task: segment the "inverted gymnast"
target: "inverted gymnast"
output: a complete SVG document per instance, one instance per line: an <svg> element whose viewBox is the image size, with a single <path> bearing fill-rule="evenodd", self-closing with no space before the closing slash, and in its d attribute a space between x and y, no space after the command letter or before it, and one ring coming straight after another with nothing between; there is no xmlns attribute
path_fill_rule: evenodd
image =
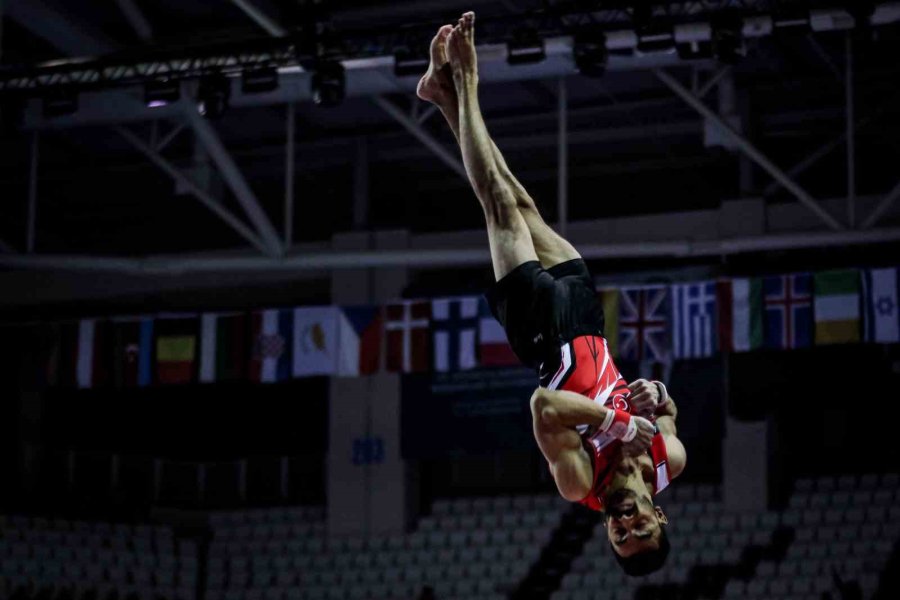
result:
<svg viewBox="0 0 900 600"><path fill-rule="evenodd" d="M591 275L577 250L544 222L532 198L513 175L486 128L479 106L477 56L474 40L475 14L467 11L456 24L442 26L431 43L431 65L417 87L419 97L438 106L459 142L468 177L484 211L496 284L487 293L492 312L505 329L512 348L522 362L539 370L540 384L531 398L534 435L562 497L604 513L607 534L617 561L629 575L645 575L660 568L668 555L667 516L651 499L683 471L687 454L676 433L677 408L662 383L637 380L628 386L614 364L603 335L604 318Z"/></svg>

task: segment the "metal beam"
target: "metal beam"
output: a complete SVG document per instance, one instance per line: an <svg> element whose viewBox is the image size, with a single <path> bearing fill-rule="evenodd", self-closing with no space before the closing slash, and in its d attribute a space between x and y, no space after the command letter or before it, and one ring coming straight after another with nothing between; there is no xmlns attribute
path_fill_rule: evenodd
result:
<svg viewBox="0 0 900 600"><path fill-rule="evenodd" d="M311 270L397 267L438 268L454 265L486 265L490 263L490 253L486 247L473 248L398 250L348 252L329 251L305 253L282 258L248 257L194 258L155 257L136 259L59 255L0 255L0 267L36 270L58 270L141 274L178 275L187 273L294 272ZM795 232L705 241L636 242L613 244L583 244L578 247L585 259L612 259L666 257L684 258L733 255L778 250L812 248L843 248L849 245L866 245L878 243L895 243L900 241L900 228L878 230L802 233Z"/></svg>
<svg viewBox="0 0 900 600"><path fill-rule="evenodd" d="M181 122L175 125L162 139L155 143L155 148L157 152L162 152L187 126L185 123Z"/></svg>
<svg viewBox="0 0 900 600"><path fill-rule="evenodd" d="M696 93L697 97L701 99L705 96L718 85L722 78L730 74L732 69L731 65L726 65L718 70Z"/></svg>
<svg viewBox="0 0 900 600"><path fill-rule="evenodd" d="M32 132L29 174L28 201L27 219L26 252L31 253L35 252L36 232L37 200L38 174L39 154L39 132Z"/></svg>
<svg viewBox="0 0 900 600"><path fill-rule="evenodd" d="M569 196L568 183L568 97L566 81L564 77L560 77L558 81L558 197L558 231L561 236L567 237Z"/></svg>
<svg viewBox="0 0 900 600"><path fill-rule="evenodd" d="M293 229L295 194L295 117L296 107L294 103L289 103L287 107L286 115L285 182L284 231L285 248L289 249L293 244Z"/></svg>
<svg viewBox="0 0 900 600"><path fill-rule="evenodd" d="M117 4L131 26L140 39L146 42L152 41L153 33L152 27L147 19L137 4L137 0L116 0Z"/></svg>
<svg viewBox="0 0 900 600"><path fill-rule="evenodd" d="M852 34L847 32L845 43L845 63L846 71L845 82L846 112L847 188L847 211L849 228L854 228L856 219L855 213L856 193L856 157L855 134L855 109L854 86L854 59Z"/></svg>
<svg viewBox="0 0 900 600"><path fill-rule="evenodd" d="M657 69L654 74L677 95L710 122L720 129L723 135L731 139L733 143L759 166L777 180L825 223L831 228L837 231L844 229L843 225L821 207L817 201L743 136L730 127L721 117L693 95L673 77L664 71Z"/></svg>
<svg viewBox="0 0 900 600"><path fill-rule="evenodd" d="M879 204L862 224L862 229L869 229L881 218L900 197L900 184L898 184Z"/></svg>
<svg viewBox="0 0 900 600"><path fill-rule="evenodd" d="M288 31L276 21L262 11L249 0L231 0L233 4L241 10L257 24L269 34L275 37L284 37L288 35Z"/></svg>
<svg viewBox="0 0 900 600"><path fill-rule="evenodd" d="M168 161L136 135L124 127L115 127L115 131L177 183L181 185L198 200L227 224L240 235L261 251L268 254L270 250L257 236L252 230L233 214L221 205L219 201L202 189L186 175Z"/></svg>
<svg viewBox="0 0 900 600"><path fill-rule="evenodd" d="M455 154L448 150L418 123L390 101L380 95L372 98L373 102L391 116L412 135L431 151L443 162L468 182L468 176L462 163Z"/></svg>
<svg viewBox="0 0 900 600"><path fill-rule="evenodd" d="M69 56L97 56L107 54L116 50L118 45L85 22L80 21L56 8L49 5L40 0L6 0L5 14L21 26Z"/></svg>
<svg viewBox="0 0 900 600"><path fill-rule="evenodd" d="M267 254L283 254L283 246L275 229L237 165L227 150L211 124L199 114L191 104L187 103L184 109L189 124L200 142L204 147L217 167L224 180L234 194L238 202L268 249Z"/></svg>

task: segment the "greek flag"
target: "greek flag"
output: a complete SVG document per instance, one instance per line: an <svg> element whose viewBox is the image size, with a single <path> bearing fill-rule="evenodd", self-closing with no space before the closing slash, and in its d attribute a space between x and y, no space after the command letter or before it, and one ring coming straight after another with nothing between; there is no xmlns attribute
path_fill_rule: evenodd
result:
<svg viewBox="0 0 900 600"><path fill-rule="evenodd" d="M717 350L716 299L716 285L712 281L686 284L677 284L672 286L673 326L674 358L679 359L703 358L712 356Z"/></svg>

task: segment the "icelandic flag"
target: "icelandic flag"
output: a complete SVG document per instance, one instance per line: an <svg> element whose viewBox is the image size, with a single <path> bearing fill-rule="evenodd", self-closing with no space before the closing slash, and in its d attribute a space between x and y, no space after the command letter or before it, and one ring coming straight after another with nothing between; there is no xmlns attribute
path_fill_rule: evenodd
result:
<svg viewBox="0 0 900 600"><path fill-rule="evenodd" d="M716 298L716 283L709 281L686 284L677 284L672 286L672 313L674 358L679 359L701 358L710 357L717 351Z"/></svg>
<svg viewBox="0 0 900 600"><path fill-rule="evenodd" d="M863 279L864 291L864 305L865 341L880 343L897 343L900 339L900 281L900 275L897 268L879 268L865 271Z"/></svg>
<svg viewBox="0 0 900 600"><path fill-rule="evenodd" d="M670 314L668 285L622 287L620 297L620 315L619 324L620 336L619 351L622 358L626 360L668 362L671 353L669 331L669 320Z"/></svg>
<svg viewBox="0 0 900 600"><path fill-rule="evenodd" d="M292 372L291 349L293 318L293 311L288 309L271 309L254 312L252 318L252 351L249 369L250 379L257 382L272 382L288 380Z"/></svg>
<svg viewBox="0 0 900 600"><path fill-rule="evenodd" d="M376 306L358 306L354 307L341 307L338 326L339 346L338 372L339 376L352 377L375 374L378 370L380 365L382 331L382 316L380 308Z"/></svg>
<svg viewBox="0 0 900 600"><path fill-rule="evenodd" d="M502 326L494 317L485 298L481 297L479 301L478 316L478 341L480 365L486 367L518 366L520 362L508 342L506 334Z"/></svg>
<svg viewBox="0 0 900 600"><path fill-rule="evenodd" d="M432 318L431 322L433 341L434 371L441 372L471 370L477 366L476 351L476 340L479 323L478 316L478 297L473 297L447 299L433 299L432 304Z"/></svg>
<svg viewBox="0 0 900 600"><path fill-rule="evenodd" d="M789 349L809 347L812 341L813 325L812 289L811 275L807 274L788 275L767 277L763 279L764 331L764 343L766 348L781 349Z"/></svg>

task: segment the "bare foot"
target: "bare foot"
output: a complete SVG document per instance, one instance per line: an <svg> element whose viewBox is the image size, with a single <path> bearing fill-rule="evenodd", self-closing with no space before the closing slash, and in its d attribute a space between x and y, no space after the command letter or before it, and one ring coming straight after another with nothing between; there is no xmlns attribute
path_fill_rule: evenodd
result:
<svg viewBox="0 0 900 600"><path fill-rule="evenodd" d="M448 62L447 53L447 40L453 29L452 24L441 27L432 41L430 48L431 58L429 68L418 84L417 94L420 99L430 102L442 107L455 98L455 89L447 66Z"/></svg>
<svg viewBox="0 0 900 600"><path fill-rule="evenodd" d="M459 20L458 24L454 27L447 40L447 53L454 77L477 76L477 54L474 41L474 35L475 13L470 11L464 14Z"/></svg>

